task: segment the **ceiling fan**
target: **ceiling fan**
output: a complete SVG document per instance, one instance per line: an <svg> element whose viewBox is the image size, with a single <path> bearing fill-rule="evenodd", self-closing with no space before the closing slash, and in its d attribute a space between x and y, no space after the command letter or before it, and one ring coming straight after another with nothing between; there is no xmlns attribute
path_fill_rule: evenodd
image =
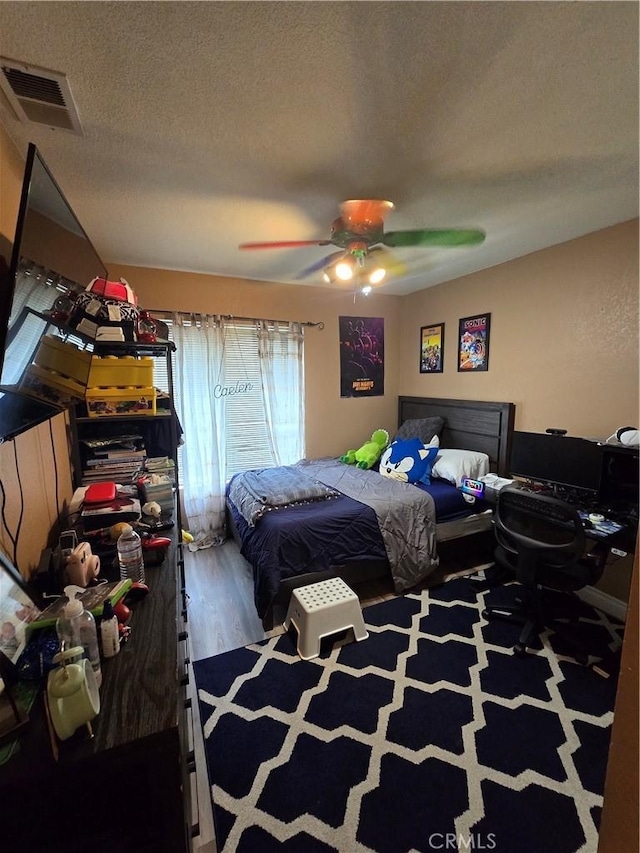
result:
<svg viewBox="0 0 640 853"><path fill-rule="evenodd" d="M340 215L332 224L329 239L321 240L258 242L240 244L239 249L290 248L317 245L334 245L341 249L315 263L301 272L297 278L303 278L323 268L325 281L330 283L336 280L349 281L356 276L364 281L366 292L383 280L388 270L397 274L403 271L403 265L390 253L385 251L385 247L452 247L476 245L484 241L486 235L482 230L470 229L425 229L394 231L384 231L384 219L386 214L394 208L393 202L386 200L345 200L340 206Z"/></svg>

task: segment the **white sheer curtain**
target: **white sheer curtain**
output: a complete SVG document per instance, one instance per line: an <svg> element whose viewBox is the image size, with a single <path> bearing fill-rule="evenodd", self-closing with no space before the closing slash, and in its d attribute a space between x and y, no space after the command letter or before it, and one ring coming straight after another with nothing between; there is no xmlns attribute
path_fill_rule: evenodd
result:
<svg viewBox="0 0 640 853"><path fill-rule="evenodd" d="M176 345L175 362L175 405L184 433L184 443L181 456L181 477L183 486L184 504L190 530L198 539L209 538L212 544L224 536L224 503L226 472L226 459L223 400L214 393L222 379L224 346L224 325L221 319L206 315L196 316L186 324L181 315L175 314L173 318L173 338Z"/></svg>
<svg viewBox="0 0 640 853"><path fill-rule="evenodd" d="M277 465L293 464L304 456L304 400L303 327L298 323L272 324L261 320L258 325L258 345L260 372L265 409L266 424L270 445Z"/></svg>
<svg viewBox="0 0 640 853"><path fill-rule="evenodd" d="M296 463L304 456L304 405L303 326L298 323L279 323L258 320L241 322L216 316L174 314L172 336L176 346L174 385L175 406L184 434L180 466L184 505L190 531L196 538L190 550L220 543L224 537L226 482L236 473L249 469Z"/></svg>

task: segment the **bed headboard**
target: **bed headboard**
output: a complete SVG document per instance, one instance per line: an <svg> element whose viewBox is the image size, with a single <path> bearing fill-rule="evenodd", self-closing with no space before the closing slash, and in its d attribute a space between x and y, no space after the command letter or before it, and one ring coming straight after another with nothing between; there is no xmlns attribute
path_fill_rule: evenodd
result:
<svg viewBox="0 0 640 853"><path fill-rule="evenodd" d="M441 416L445 423L440 439L442 447L474 450L486 453L490 459L491 471L501 476L508 476L508 470L515 415L515 404L506 402L491 402L437 398L399 396L398 427L407 419Z"/></svg>

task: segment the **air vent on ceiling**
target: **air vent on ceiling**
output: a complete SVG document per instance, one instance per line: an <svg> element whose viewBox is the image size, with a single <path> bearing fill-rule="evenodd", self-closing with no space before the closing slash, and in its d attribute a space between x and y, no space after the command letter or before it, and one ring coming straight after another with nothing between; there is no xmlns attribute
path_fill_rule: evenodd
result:
<svg viewBox="0 0 640 853"><path fill-rule="evenodd" d="M62 129L82 135L80 121L66 76L62 73L27 65L0 57L0 84L20 120L41 124L54 129Z"/></svg>

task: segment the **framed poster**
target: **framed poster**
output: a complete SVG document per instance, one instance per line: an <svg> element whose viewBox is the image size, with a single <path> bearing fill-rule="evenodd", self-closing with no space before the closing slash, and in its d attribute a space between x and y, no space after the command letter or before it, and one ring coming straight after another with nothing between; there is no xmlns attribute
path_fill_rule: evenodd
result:
<svg viewBox="0 0 640 853"><path fill-rule="evenodd" d="M490 332L491 313L478 315L459 319L458 371L471 372L488 371Z"/></svg>
<svg viewBox="0 0 640 853"><path fill-rule="evenodd" d="M420 332L420 373L443 373L444 344L444 323L439 323L421 327Z"/></svg>
<svg viewBox="0 0 640 853"><path fill-rule="evenodd" d="M341 397L367 397L384 395L384 318L352 317L339 317L340 363L340 388Z"/></svg>

